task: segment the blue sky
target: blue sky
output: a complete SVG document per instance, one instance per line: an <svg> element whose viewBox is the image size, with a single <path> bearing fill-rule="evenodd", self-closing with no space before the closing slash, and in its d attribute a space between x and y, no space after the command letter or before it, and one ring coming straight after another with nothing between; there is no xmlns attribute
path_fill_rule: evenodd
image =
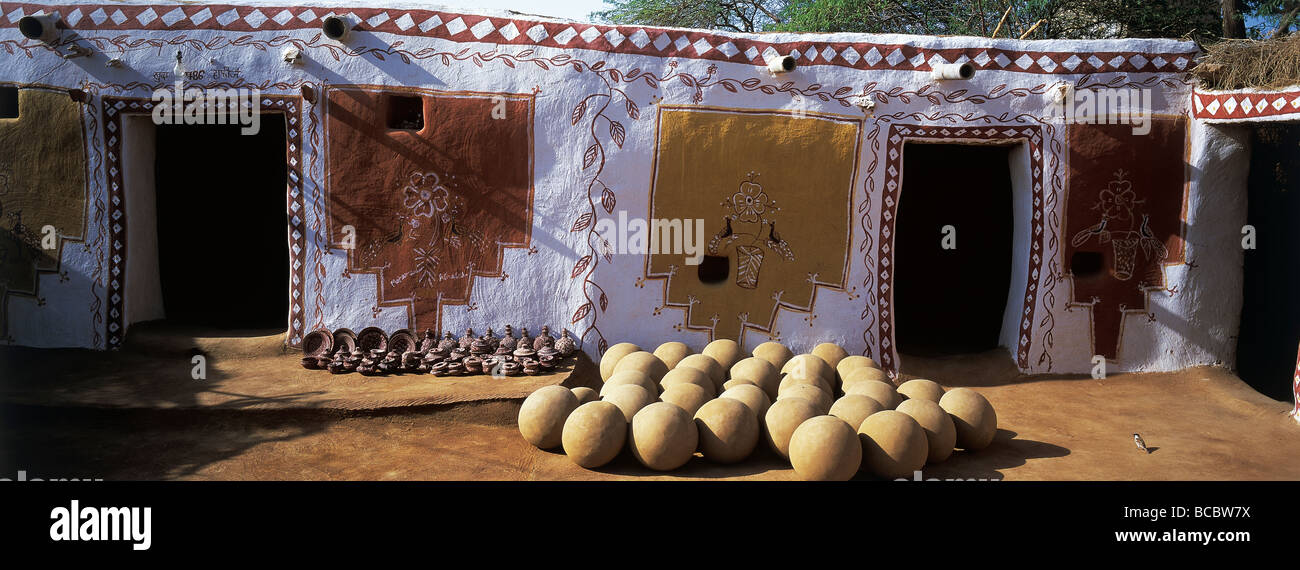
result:
<svg viewBox="0 0 1300 570"><path fill-rule="evenodd" d="M526 13L588 21L592 20L587 15L592 12L606 9L605 4L600 0L549 0L542 2L535 0L440 0L441 3L450 7L475 8L503 10L513 10Z"/></svg>
<svg viewBox="0 0 1300 570"><path fill-rule="evenodd" d="M601 0L547 0L543 2L536 0L441 0L439 2L448 6L466 8L481 8L501 10L513 10L526 13L557 17L583 21L592 21L588 14L595 11L603 10L609 7ZM1247 27L1253 27L1258 26L1263 23L1259 18L1249 17L1247 21Z"/></svg>

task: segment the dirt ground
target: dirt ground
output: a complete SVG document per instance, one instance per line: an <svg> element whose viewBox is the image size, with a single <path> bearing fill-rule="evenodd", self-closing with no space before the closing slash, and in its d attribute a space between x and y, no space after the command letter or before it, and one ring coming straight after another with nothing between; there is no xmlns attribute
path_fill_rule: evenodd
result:
<svg viewBox="0 0 1300 570"><path fill-rule="evenodd" d="M63 382L51 382L45 401L30 380L14 380L12 359L0 384L0 478L13 478L22 469L28 478L99 478L110 480L424 480L796 479L793 469L762 447L748 460L732 466L715 466L697 457L680 470L664 474L646 470L626 453L604 468L592 471L576 467L561 452L532 449L513 425L520 397L469 399L458 403L398 402L362 409L313 405L241 406L191 395L181 407L150 379L144 356L124 354L95 358L122 359L91 376L69 363ZM1025 480L1300 480L1300 425L1286 415L1290 404L1265 398L1222 369L1195 368L1173 373L1121 374L1102 380L1074 377L1021 377L1004 353L991 353L947 359L906 359L906 369L950 386L970 386L987 396L998 412L1000 430L993 446L976 453L958 452L946 462L925 467L923 478ZM227 361L222 373L204 386L207 391L230 392L228 385L252 386L245 374L271 374L261 357ZM139 407L69 405L69 394L79 390L100 395L142 393ZM1140 432L1154 453L1142 454L1132 444L1132 433ZM297 358L284 354L270 370L290 370ZM329 401L331 375L317 372L325 394L315 401ZM284 395L303 391L300 378L283 387Z"/></svg>

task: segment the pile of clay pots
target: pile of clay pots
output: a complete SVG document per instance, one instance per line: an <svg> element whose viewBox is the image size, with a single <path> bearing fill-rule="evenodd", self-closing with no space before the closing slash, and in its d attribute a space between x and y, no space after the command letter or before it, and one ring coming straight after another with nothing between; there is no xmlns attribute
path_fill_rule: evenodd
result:
<svg viewBox="0 0 1300 570"><path fill-rule="evenodd" d="M761 440L790 464L803 480L848 480L861 471L883 479L910 478L926 464L945 461L957 447L972 452L990 445L998 426L991 403L969 387L947 390L932 380L914 379L896 386L871 358L849 355L837 344L821 343L809 354L796 355L778 342L763 343L747 356L736 342L724 339L709 343L699 355L681 342L664 343L651 354L628 342L609 347L600 361L601 389L548 386L531 394L522 405L517 425L525 439L541 449L560 447L579 467L596 468L614 459L626 445L639 463L656 471L671 471L684 465L698 452L707 461L729 465L748 459Z"/></svg>
<svg viewBox="0 0 1300 570"><path fill-rule="evenodd" d="M376 327L369 327L356 334L345 328L332 331L318 330L307 334L303 341L304 356L301 361L304 368L327 370L334 374L359 373L366 376L379 376L393 374L432 374L436 376L458 376L484 374L499 376L537 375L552 372L563 359L576 352L576 344L566 328L559 339L551 336L549 326L543 326L537 338L530 336L527 328L521 329L521 336L516 337L512 326L506 324L504 336L498 337L490 327L485 334L478 336L470 328L458 339L448 330L441 339L431 330L426 330L419 342L409 330L402 329L389 334Z"/></svg>

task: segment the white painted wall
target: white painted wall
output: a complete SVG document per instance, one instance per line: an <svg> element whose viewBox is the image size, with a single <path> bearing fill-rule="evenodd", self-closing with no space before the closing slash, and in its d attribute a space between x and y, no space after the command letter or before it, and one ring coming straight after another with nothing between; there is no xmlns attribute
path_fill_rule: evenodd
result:
<svg viewBox="0 0 1300 570"><path fill-rule="evenodd" d="M1045 179L1067 176L1064 124L1042 120L1046 88L1063 82L1156 81L1155 112L1183 115L1190 97L1190 79L1162 57L1163 70L1082 72L1092 54L1134 53L1151 62L1160 54L1193 52L1194 44L1170 40L1024 42L1007 39L839 34L703 35L699 32L628 27L588 31L589 25L576 23L562 48L549 37L532 46L526 33L548 20L487 12L489 26L471 30L484 17L446 14L429 34L441 33L455 17L467 27L451 38L419 36L426 4L363 2L346 5L389 8L376 25L394 32L357 31L345 46L318 38L319 27L281 28L329 13L336 2L255 4L261 17L242 7L229 18L223 8L199 18L197 5L158 5L152 15L114 22L117 9L143 4L136 0L94 7L62 5L66 17L78 10L72 34L95 50L91 57L69 59L20 37L9 17L0 17L0 42L28 46L11 54L0 50L0 81L39 82L86 89L96 109L104 96L144 98L163 83L154 73L171 71L177 49L183 52L188 69L236 68L243 83L260 85L267 94L300 95L300 87L352 84L421 86L429 89L525 93L536 91L533 238L538 254L507 248L503 266L509 280L480 279L473 288L479 311L447 310L443 327L456 331L508 323L585 330L594 323L609 344L628 340L647 347L678 339L699 350L707 335L673 329L683 319L680 310L651 311L664 301L659 283L637 287L645 259L630 254L600 262L590 277L607 292L609 307L571 325L570 318L585 301L581 281L569 278L574 262L590 252L583 234L568 231L588 206L582 156L590 142L587 126L569 120L576 102L593 93L607 93L610 68L625 76L637 69L670 79L655 84L614 82L643 109L641 121L619 115L627 131L624 147L610 153L602 178L617 181L618 211L648 211L655 103L748 109L793 109L844 114L861 112L834 100L841 92L873 91L878 104L864 124L848 278L852 291L820 291L812 327L798 313L781 311L774 326L797 352L823 341L839 342L852 353L879 354L863 335L874 318L870 275L880 269L870 262L878 246L885 162L883 136L869 133L899 122L966 128L1052 124L1056 133L1043 147L1059 161ZM1172 267L1167 276L1185 292L1171 299L1153 299L1153 311L1169 315L1155 323L1126 322L1120 369L1164 370L1231 360L1240 296L1240 252L1224 250L1244 216L1245 150L1230 130L1193 126L1189 255L1200 268ZM324 228L308 234L305 322L348 328L409 326L403 307L375 311L375 275L344 276L345 256L326 242L324 118L318 105L306 105L303 152L308 226ZM1066 312L1067 284L1055 285L1055 305L1041 301L1037 321L1047 311L1055 318L1052 347L1044 347L1044 331L1035 322L1029 372L1083 372L1089 369L1089 326L1085 311ZM40 335L36 325L17 327L17 344L89 346L93 286L83 283L39 318L12 300L12 314L33 324L61 319L78 324L76 330ZM143 199L128 205L132 253L128 266L130 320L157 317L156 263L133 249L150 247ZM707 58L751 39L802 52L798 70L775 77L742 53L726 61ZM974 80L934 83L928 72L913 69L931 57L957 48L986 56ZM889 68L865 69L825 63L825 45L851 41L855 56L889 61ZM1010 343L1027 278L1025 261L1018 258L1002 337ZM1028 196L1017 189L1015 245L1018 257L1028 250ZM64 255L75 272L93 281L95 255ZM105 157L93 158L95 199L106 200ZM1019 189L1026 185L1029 157L1017 149L1012 177ZM86 119L92 147L104 148L103 116ZM571 57L591 65L602 61L603 75L554 63L556 57ZM129 178L146 186L140 152L128 153ZM664 56L629 53L633 44L653 46L662 35ZM280 57L285 45L301 47L303 63L289 66ZM1003 62L987 59L990 48L1032 53ZM895 59L900 45L924 50L917 62ZM143 129L128 129L132 144L148 146ZM768 339L752 330L743 340L747 349ZM594 353L598 337L592 329L583 346ZM1052 355L1052 368L1036 362L1045 349ZM1044 53L1078 55L1055 64ZM108 245L100 241L98 261L109 259ZM236 29L251 19L260 23L254 30ZM102 235L110 221L89 224ZM688 73L703 89L678 79ZM939 103L918 94L934 91ZM532 60L551 61L545 70ZM806 93L800 104L791 91ZM314 276L318 261L325 276Z"/></svg>

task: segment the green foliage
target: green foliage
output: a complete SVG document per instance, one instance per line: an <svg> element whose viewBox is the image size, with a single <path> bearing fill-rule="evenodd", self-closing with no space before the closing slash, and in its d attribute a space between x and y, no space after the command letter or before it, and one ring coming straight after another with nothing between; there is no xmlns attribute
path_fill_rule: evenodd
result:
<svg viewBox="0 0 1300 570"><path fill-rule="evenodd" d="M1246 9L1245 13L1256 18L1252 21L1248 20L1247 33L1254 38L1261 39L1279 36L1294 32L1300 23L1300 0L1243 0L1242 3Z"/></svg>
<svg viewBox="0 0 1300 570"><path fill-rule="evenodd" d="M755 32L767 29L777 22L785 3L781 0L605 0L610 9L592 14L595 18L617 24L632 24L727 30L743 32Z"/></svg>
<svg viewBox="0 0 1300 570"><path fill-rule="evenodd" d="M1140 2L1125 0L1012 0L1010 13L1007 3L990 0L793 0L787 4L781 29L793 31L836 31L989 36L997 29L999 37L1018 37L1038 24L1028 38L1178 37L1217 37L1221 28L1217 0L1147 0ZM999 31L998 24L1005 13L1007 17Z"/></svg>
<svg viewBox="0 0 1300 570"><path fill-rule="evenodd" d="M847 32L990 36L1006 12L1006 18L997 37L1019 37L1039 23L1028 38L1194 37L1199 39L1216 38L1222 33L1219 0L801 0L605 0L611 9L592 15L613 23L720 29L749 32L762 31ZM1244 0L1248 7L1282 14L1299 0Z"/></svg>

